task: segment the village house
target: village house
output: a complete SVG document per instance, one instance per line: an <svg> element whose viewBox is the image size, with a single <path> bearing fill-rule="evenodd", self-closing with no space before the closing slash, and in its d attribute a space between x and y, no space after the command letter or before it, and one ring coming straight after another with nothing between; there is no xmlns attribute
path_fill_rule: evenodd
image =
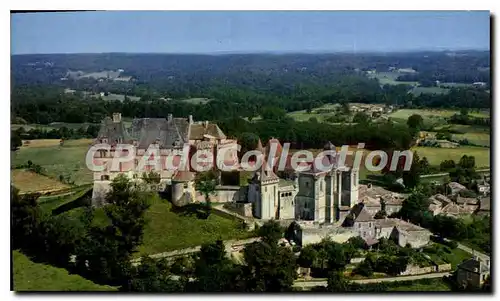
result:
<svg viewBox="0 0 500 301"><path fill-rule="evenodd" d="M479 288L483 285L486 280L490 275L490 264L489 260L484 262L477 257L473 257L473 258L466 260L457 266L456 278L458 285L464 288L470 287L475 288Z"/></svg>
<svg viewBox="0 0 500 301"><path fill-rule="evenodd" d="M449 189L449 194L454 195L455 195L461 191L466 190L468 189L464 186L456 182L449 182L447 186Z"/></svg>

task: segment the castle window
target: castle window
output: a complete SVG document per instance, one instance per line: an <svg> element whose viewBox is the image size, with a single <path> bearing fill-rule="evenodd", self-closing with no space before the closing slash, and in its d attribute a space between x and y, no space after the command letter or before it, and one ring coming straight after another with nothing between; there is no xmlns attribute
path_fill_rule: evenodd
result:
<svg viewBox="0 0 500 301"><path fill-rule="evenodd" d="M188 183L184 183L184 188L188 188Z"/></svg>
<svg viewBox="0 0 500 301"><path fill-rule="evenodd" d="M109 181L109 175L101 175L101 180L104 180Z"/></svg>
<svg viewBox="0 0 500 301"><path fill-rule="evenodd" d="M265 192L267 192L267 187L265 187Z"/></svg>

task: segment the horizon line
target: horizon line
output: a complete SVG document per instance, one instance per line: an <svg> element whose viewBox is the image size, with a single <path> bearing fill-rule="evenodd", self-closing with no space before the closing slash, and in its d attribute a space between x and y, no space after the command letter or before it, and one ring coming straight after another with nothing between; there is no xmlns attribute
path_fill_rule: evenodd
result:
<svg viewBox="0 0 500 301"><path fill-rule="evenodd" d="M11 56L34 55L85 55L108 54L130 54L134 55L147 54L153 54L157 55L161 54L170 55L220 55L243 54L373 54L391 54L408 53L431 52L437 53L444 52L490 52L491 48L454 48L444 49L420 48L422 49L380 50L359 50L355 51L341 50L255 50L227 51L223 50L219 51L193 52L186 51L186 52L159 52L154 51L146 52L122 52L118 51L98 52L55 52L33 53L23 53L11 54Z"/></svg>

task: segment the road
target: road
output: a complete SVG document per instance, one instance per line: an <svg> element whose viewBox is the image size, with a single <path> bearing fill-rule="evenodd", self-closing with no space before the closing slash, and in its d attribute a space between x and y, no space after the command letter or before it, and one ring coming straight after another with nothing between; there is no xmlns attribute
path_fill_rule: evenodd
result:
<svg viewBox="0 0 500 301"><path fill-rule="evenodd" d="M352 282L362 284L384 282L405 281L422 279L426 278L430 279L435 278L442 278L451 274L448 272L443 272L441 273L435 273L418 275L404 276L384 278L361 279L357 280L352 280ZM311 288L317 286L327 286L327 280L312 280L310 281L296 281L293 286L296 287L307 288Z"/></svg>

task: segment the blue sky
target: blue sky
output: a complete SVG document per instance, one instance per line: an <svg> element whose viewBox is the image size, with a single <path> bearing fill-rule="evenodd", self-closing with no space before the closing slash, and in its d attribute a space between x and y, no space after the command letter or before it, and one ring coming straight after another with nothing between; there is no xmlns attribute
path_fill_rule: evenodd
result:
<svg viewBox="0 0 500 301"><path fill-rule="evenodd" d="M37 13L11 15L11 54L40 53L158 52L192 53L286 51L304 52L309 51L340 51L344 52L464 49L489 49L490 39L489 11L461 12L326 12L200 12L134 11L109 11L105 12Z"/></svg>

